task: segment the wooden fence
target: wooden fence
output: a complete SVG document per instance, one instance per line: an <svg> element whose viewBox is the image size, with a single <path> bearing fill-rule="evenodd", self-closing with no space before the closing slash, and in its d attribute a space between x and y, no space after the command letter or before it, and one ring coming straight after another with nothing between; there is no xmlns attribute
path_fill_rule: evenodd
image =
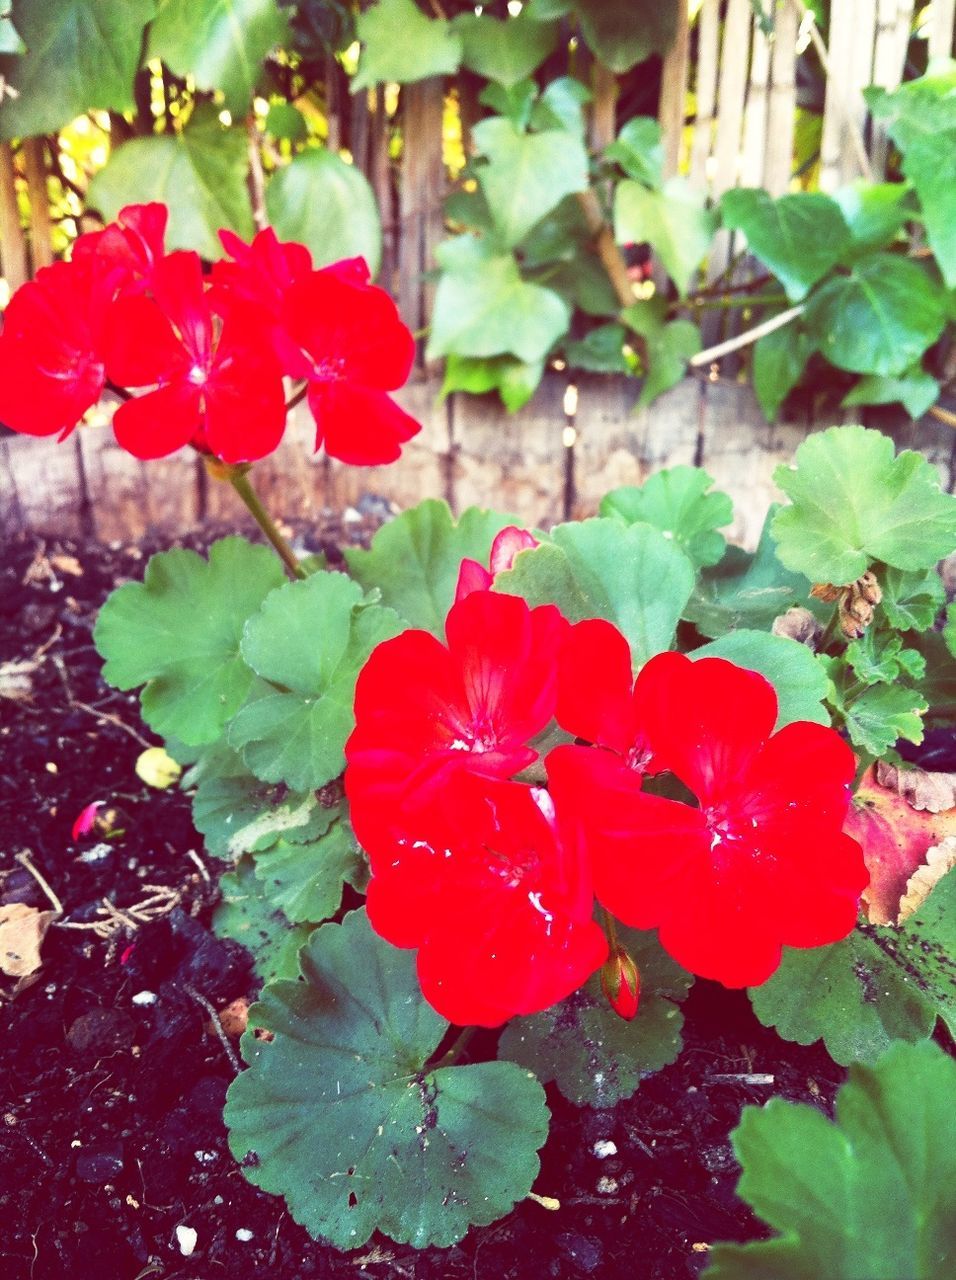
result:
<svg viewBox="0 0 956 1280"><path fill-rule="evenodd" d="M615 377L580 375L569 397L567 375L550 374L527 409L509 418L491 396L438 398L437 370L421 367L401 399L424 426L399 463L387 469L350 469L312 455L307 415L296 417L279 452L256 470L275 508L297 516L354 502L363 491L381 493L402 505L441 493L458 509L475 502L510 510L529 523L545 523L593 511L607 489L643 479L651 470L685 461L703 464L739 505L734 537L752 545L773 490L772 468L790 457L807 430L827 424L796 408L792 421L767 426L748 387L731 380L735 368L725 363L719 373L696 374L636 415L634 384ZM659 106L668 172L682 172L714 198L733 185L763 185L776 195L787 191L792 177L798 57L806 42L813 42L827 76L819 162L819 185L828 190L859 175L877 177L885 170L886 142L867 116L861 89L873 81L892 89L901 79L915 0L834 0L827 49L803 0L703 0L691 23L686 0L678 0L678 37L663 63ZM207 481L195 458L187 454L143 467L117 448L107 427L92 425L62 444L20 437L0 440L0 528L92 532L106 538L124 538L227 514L233 496ZM446 188L442 120L450 88L459 106L464 140L478 111L474 84L464 75L452 85L438 79L402 87L396 110L384 92L343 94L340 67L329 67L330 145L342 144L369 178L382 209L385 240L381 281L390 282L405 320L416 330L428 324L432 286L422 279L445 232L442 211ZM12 288L51 258L49 215L45 201L48 141L31 138L15 153L0 142L0 268ZM956 479L955 433L947 426L928 421L894 427L898 442L927 451L949 489ZM623 82L595 63L589 131L593 148L605 146L622 120L617 98ZM932 0L926 33L930 57L952 52L956 0ZM734 246L726 235L716 243L708 268L711 278L724 269ZM18 187L34 211L25 230L18 212ZM402 156L398 166L389 154L396 126L401 128Z"/></svg>

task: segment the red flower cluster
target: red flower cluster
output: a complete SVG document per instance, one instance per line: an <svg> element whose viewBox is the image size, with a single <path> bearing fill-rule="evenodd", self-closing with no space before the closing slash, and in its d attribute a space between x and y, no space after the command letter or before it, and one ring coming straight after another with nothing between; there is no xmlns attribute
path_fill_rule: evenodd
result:
<svg viewBox="0 0 956 1280"><path fill-rule="evenodd" d="M420 427L386 394L406 382L414 356L414 341L386 293L370 284L365 260L353 259L317 271L305 246L280 243L272 230L261 231L249 246L228 230L220 235L234 261L218 263L207 278L197 253L164 251L167 207L153 204L124 208L115 223L77 239L71 260L44 269L14 295L6 312L0 342L0 421L23 434L67 436L109 383L123 391L142 389L117 409L113 424L120 445L143 460L163 456L188 444L227 463L251 462L269 454L281 440L287 418L282 375L304 379L317 428L316 445L342 461L363 464L390 463Z"/></svg>
<svg viewBox="0 0 956 1280"><path fill-rule="evenodd" d="M867 876L860 847L842 832L854 769L853 754L834 730L801 721L776 732L777 696L764 677L723 660L664 653L650 660L634 682L627 639L603 620L569 625L551 605L530 610L522 600L475 588L454 603L446 623L447 647L426 632L410 631L376 648L359 678L346 781L356 834L370 855L369 918L380 934L398 946L417 948L421 989L437 1010L454 1022L490 1025L544 1008L578 988L598 967L622 1017L636 1012L640 979L607 944L593 919L594 897L627 925L659 929L662 946L685 968L733 987L760 984L778 967L783 945L810 947L838 940L851 931ZM553 719L579 742L553 748L546 758L547 790L517 777L539 762L534 744ZM646 791L646 777L668 773L696 795L697 805Z"/></svg>

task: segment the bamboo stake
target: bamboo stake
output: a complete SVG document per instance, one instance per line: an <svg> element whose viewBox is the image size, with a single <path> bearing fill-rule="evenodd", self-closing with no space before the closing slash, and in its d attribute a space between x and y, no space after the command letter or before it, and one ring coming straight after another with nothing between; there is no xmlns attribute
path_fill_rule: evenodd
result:
<svg viewBox="0 0 956 1280"><path fill-rule="evenodd" d="M873 65L873 82L884 89L893 90L901 83L914 7L913 0L878 0L877 19ZM872 123L872 137L870 153L874 174L881 177L885 175L888 150L888 137L885 124L875 119Z"/></svg>
<svg viewBox="0 0 956 1280"><path fill-rule="evenodd" d="M0 142L0 269L11 293L28 280L29 275L26 240L20 220L15 179L15 164L12 146L9 142Z"/></svg>
<svg viewBox="0 0 956 1280"><path fill-rule="evenodd" d="M956 0L933 0L928 43L928 52L930 59L950 56L953 49L954 27L956 23Z"/></svg>
<svg viewBox="0 0 956 1280"><path fill-rule="evenodd" d="M777 197L788 192L793 164L793 145L796 103L796 44L798 32L798 17L796 9L792 4L783 4L776 9L771 68L771 86L769 96L764 167L764 184L772 196Z"/></svg>
<svg viewBox="0 0 956 1280"><path fill-rule="evenodd" d="M686 92L689 58L689 15L688 0L677 0L676 32L674 40L664 59L658 117L661 127L664 153L663 174L666 179L678 173L684 126Z"/></svg>
<svg viewBox="0 0 956 1280"><path fill-rule="evenodd" d="M827 79L827 84L821 145L820 190L829 191L840 185L843 148L848 138L860 172L869 181L872 177L872 171L861 131L857 125L849 106L852 96L858 89L847 83L844 70L849 64L855 38L854 19L856 0L844 0L834 6L831 15L830 48L824 46L813 15L803 0L793 0L803 15Z"/></svg>
<svg viewBox="0 0 956 1280"><path fill-rule="evenodd" d="M708 162L711 152L716 100L719 30L719 0L703 0L698 19L698 50L696 64L696 111L690 159L690 182L699 190L707 190L709 186Z"/></svg>
<svg viewBox="0 0 956 1280"><path fill-rule="evenodd" d="M699 368L711 363L726 355L741 349L757 341L761 338L793 322L805 311L805 304L801 304L785 311L738 335L695 354L688 362L691 368Z"/></svg>
<svg viewBox="0 0 956 1280"><path fill-rule="evenodd" d="M770 44L755 13L753 20L752 50L750 80L744 116L740 180L742 186L755 187L764 185L765 147L767 135L768 105L768 83L770 71Z"/></svg>
<svg viewBox="0 0 956 1280"><path fill-rule="evenodd" d="M722 41L718 99L717 133L714 151L715 167L712 194L716 197L737 184L742 125L747 82L748 57L750 50L750 31L752 11L750 0L729 0Z"/></svg>
<svg viewBox="0 0 956 1280"><path fill-rule="evenodd" d="M34 274L43 267L51 264L53 260L52 235L52 226L50 218L46 160L44 150L45 143L43 138L33 137L24 140L22 146L25 174L30 205L32 267Z"/></svg>

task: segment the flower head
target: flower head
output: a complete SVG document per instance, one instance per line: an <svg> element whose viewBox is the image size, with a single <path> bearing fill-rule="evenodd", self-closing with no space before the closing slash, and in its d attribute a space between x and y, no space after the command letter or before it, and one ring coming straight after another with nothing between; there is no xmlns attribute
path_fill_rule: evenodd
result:
<svg viewBox="0 0 956 1280"><path fill-rule="evenodd" d="M540 544L532 533L514 526L508 526L500 531L493 540L488 569L471 558L462 559L455 597L456 601L476 590L491 589L497 574L511 569L518 553L522 550L535 548Z"/></svg>

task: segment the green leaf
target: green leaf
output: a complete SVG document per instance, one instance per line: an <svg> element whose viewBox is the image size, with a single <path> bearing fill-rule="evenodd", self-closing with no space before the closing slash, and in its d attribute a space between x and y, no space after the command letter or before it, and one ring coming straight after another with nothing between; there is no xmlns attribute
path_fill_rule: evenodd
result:
<svg viewBox="0 0 956 1280"><path fill-rule="evenodd" d="M570 319L569 307L554 291L523 280L513 255L495 253L492 247L466 235L441 245L436 254L443 271L436 290L428 349L429 359L450 353L478 357L511 354L531 364L543 358L555 341L567 331Z"/></svg>
<svg viewBox="0 0 956 1280"><path fill-rule="evenodd" d="M524 11L515 16L500 20L490 15L463 14L452 21L452 28L462 39L462 63L478 74L509 87L529 76L557 45L558 29L556 24L538 22Z"/></svg>
<svg viewBox="0 0 956 1280"><path fill-rule="evenodd" d="M526 79L509 86L494 82L488 83L479 95L479 102L491 108L496 114L504 117L513 123L516 128L523 131L528 127L539 92L536 82L531 79Z"/></svg>
<svg viewBox="0 0 956 1280"><path fill-rule="evenodd" d="M638 408L650 403L659 395L682 380L686 372L686 360L701 348L700 329L690 321L680 320L665 323L666 304L663 300L653 299L634 304L620 312L621 317L633 331L643 338L647 364L641 394L637 402Z"/></svg>
<svg viewBox="0 0 956 1280"><path fill-rule="evenodd" d="M903 648L903 641L899 635L870 626L861 638L853 641L847 646L845 657L857 678L867 685L893 682L905 674L915 674L920 677L925 671L925 659L916 650Z"/></svg>
<svg viewBox="0 0 956 1280"><path fill-rule="evenodd" d="M572 76L563 76L549 82L531 111L530 124L536 130L561 130L581 135L584 129L584 117L583 108L593 96L586 86Z"/></svg>
<svg viewBox="0 0 956 1280"><path fill-rule="evenodd" d="M915 262L886 253L874 253L856 262L849 275L839 275L823 284L808 301L803 321L817 348L834 366L854 372L893 376L905 373L940 335L945 324L945 294Z"/></svg>
<svg viewBox="0 0 956 1280"><path fill-rule="evenodd" d="M481 121L472 128L472 139L477 152L488 160L475 171L487 199L504 248L514 247L533 226L567 195L585 190L588 184L587 156L581 137L563 130L550 130L535 134L521 133L511 121L500 117L492 117Z"/></svg>
<svg viewBox="0 0 956 1280"><path fill-rule="evenodd" d="M308 135L308 126L302 113L289 102L272 102L269 107L265 122L265 131L274 138L287 140L294 143L306 142Z"/></svg>
<svg viewBox="0 0 956 1280"><path fill-rule="evenodd" d="M889 625L901 631L911 630L924 631L931 627L940 609L945 602L945 590L936 569L910 572L892 568L887 568L878 575L883 594L882 607Z"/></svg>
<svg viewBox="0 0 956 1280"><path fill-rule="evenodd" d="M472 507L464 511L457 523L446 502L429 498L383 526L375 535L369 550L348 548L345 553L349 572L367 592L379 588L383 604L395 610L411 626L425 629L443 639L446 614L453 603L462 558L470 558L487 565L494 536L513 522L512 516Z"/></svg>
<svg viewBox="0 0 956 1280"><path fill-rule="evenodd" d="M328 828L316 839L302 843L295 843L281 838L268 850L256 854L254 861L255 876L264 886L268 901L294 923L322 921L334 915L341 904L343 880L364 889L367 878L367 864L343 815L344 806L324 811Z"/></svg>
<svg viewBox="0 0 956 1280"><path fill-rule="evenodd" d="M922 693L903 685L880 684L865 688L857 695L847 698L839 680L831 685L830 702L842 717L853 745L875 758L882 756L901 738L918 745L923 739L923 714L927 709L927 702Z"/></svg>
<svg viewBox="0 0 956 1280"><path fill-rule="evenodd" d="M601 990L598 974L592 977L585 986L555 1006L531 1017L514 1018L506 1027L499 1042L498 1055L533 1071L542 1084L554 1080L563 1095L578 1105L608 1108L633 1095L642 1079L676 1060L682 1046L683 1016L676 1003L684 999L694 979L673 962L660 947L655 933L619 928L619 939L636 964L641 982L639 1011L632 1021L624 1021L611 1008Z"/></svg>
<svg viewBox="0 0 956 1280"><path fill-rule="evenodd" d="M26 47L9 17L10 10L9 2L0 14L0 55L18 55L26 52Z"/></svg>
<svg viewBox="0 0 956 1280"><path fill-rule="evenodd" d="M314 148L303 152L274 174L266 189L266 206L270 221L280 239L303 243L311 250L317 268L353 256L365 256L373 275L377 273L381 257L382 232L377 203L369 183L362 172L331 151Z"/></svg>
<svg viewBox="0 0 956 1280"><path fill-rule="evenodd" d="M660 190L650 190L639 182L624 180L617 185L614 208L615 237L618 243L649 242L682 295L686 293L694 273L710 247L713 228L713 216L705 209L705 197L681 177L668 179Z"/></svg>
<svg viewBox="0 0 956 1280"><path fill-rule="evenodd" d="M617 139L606 148L604 154L605 158L618 164L626 176L654 189L660 188L662 181L662 173L664 156L659 122L652 117L635 117L625 123L618 134Z"/></svg>
<svg viewBox="0 0 956 1280"><path fill-rule="evenodd" d="M814 1108L773 1098L764 1108L747 1107L731 1141L744 1170L737 1191L780 1234L771 1239L742 1245L719 1242L713 1249L705 1280L902 1280L939 1280L956 1266L956 1112L951 1104L956 1087L956 1065L937 1045L893 1045L874 1067L854 1066L837 1097L835 1123Z"/></svg>
<svg viewBox="0 0 956 1280"><path fill-rule="evenodd" d="M875 375L864 376L847 394L841 402L844 407L869 404L901 403L912 419L918 419L933 405L939 396L940 383L921 367L917 366L898 377L882 377Z"/></svg>
<svg viewBox="0 0 956 1280"><path fill-rule="evenodd" d="M264 681L272 682L242 708L229 727L229 743L240 751L247 767L263 781L284 782L298 792L319 788L337 776L344 767L344 745L355 723L352 707L357 676L375 645L401 632L401 620L393 610L364 602L361 587L343 574L322 572L302 581L290 582L269 596L259 613L246 623L241 646L244 659Z"/></svg>
<svg viewBox="0 0 956 1280"><path fill-rule="evenodd" d="M409 83L434 76L453 74L461 63L463 50L461 37L447 20L427 17L412 0L380 0L355 17L356 36L363 46L357 71L351 80L351 93L385 82Z"/></svg>
<svg viewBox="0 0 956 1280"><path fill-rule="evenodd" d="M27 52L5 46L0 60L0 75L8 87L0 106L0 138L14 138L53 132L90 108L123 111L133 108L133 80L140 63L144 28L153 15L156 0L126 0L121 4L104 4L99 0L41 0L40 4L19 2L15 13L16 29L5 16L6 46L13 45L18 34Z"/></svg>
<svg viewBox="0 0 956 1280"><path fill-rule="evenodd" d="M562 262L557 265L542 269L540 278L572 308L576 307L587 314L596 317L617 316L620 310L620 303L605 269L594 252L586 246L581 246L574 261Z"/></svg>
<svg viewBox="0 0 956 1280"><path fill-rule="evenodd" d="M781 406L792 389L799 383L808 360L814 349L814 343L796 321L775 330L758 340L754 347L753 364L753 376L754 390L764 415L771 422L775 420Z"/></svg>
<svg viewBox="0 0 956 1280"><path fill-rule="evenodd" d="M585 41L599 60L616 73L626 72L655 53L665 53L673 41L676 29L676 11L672 5L656 3L652 0L573 0L573 10L577 14Z"/></svg>
<svg viewBox="0 0 956 1280"><path fill-rule="evenodd" d="M839 206L851 235L853 251L881 249L896 238L908 219L913 216L911 191L908 183L868 183L861 179L834 192L832 198ZM844 261L850 256L844 253Z"/></svg>
<svg viewBox="0 0 956 1280"><path fill-rule="evenodd" d="M523 265L528 268L560 262L573 266L587 251L587 245L590 237L581 205L573 194L565 197L533 227L518 246Z"/></svg>
<svg viewBox="0 0 956 1280"><path fill-rule="evenodd" d="M537 1151L546 1139L548 1115L543 1090L531 1074L503 1061L425 1070L448 1025L420 998L413 953L391 947L372 933L363 912L352 912L341 925L326 925L314 933L300 957L305 981L270 984L250 1014L251 1023L275 1033L270 1043L246 1034L241 1045L250 1067L230 1085L225 1112L231 1150L254 1185L285 1197L291 1216L312 1233L344 1249L363 1245L375 1229L416 1248L452 1245L473 1225L493 1222L527 1194L539 1170Z"/></svg>
<svg viewBox="0 0 956 1280"><path fill-rule="evenodd" d="M943 640L950 654L956 657L956 610L951 606L946 613L946 621L942 633Z"/></svg>
<svg viewBox="0 0 956 1280"><path fill-rule="evenodd" d="M451 354L447 357L441 393L443 397L457 391L464 391L473 394L483 394L496 389L509 412L516 412L529 402L541 380L544 370L544 362L525 363L509 356L503 356L485 359L459 356Z"/></svg>
<svg viewBox="0 0 956 1280"><path fill-rule="evenodd" d="M262 63L271 50L289 38L288 16L274 0L158 0L157 13L149 29L147 58L161 58L174 74L181 77L191 76L200 90L222 90L227 108L236 113L244 113L248 110L260 76Z"/></svg>
<svg viewBox="0 0 956 1280"><path fill-rule="evenodd" d="M935 256L946 284L951 288L956 287L956 127L945 132L915 140L906 150L903 161L903 172L913 183L921 205L928 242Z"/></svg>
<svg viewBox="0 0 956 1280"><path fill-rule="evenodd" d="M551 530L551 542L521 554L513 569L496 577L495 588L524 598L532 605L553 602L573 622L595 617L610 620L624 633L630 643L635 666L643 665L651 656L672 646L677 623L694 586L694 570L688 558L658 530L647 524L623 525L619 519L596 518L560 525Z"/></svg>
<svg viewBox="0 0 956 1280"><path fill-rule="evenodd" d="M925 570L956 548L956 498L941 492L937 470L920 454L907 450L894 457L893 441L877 431L852 426L836 427L811 435L797 450L794 465L777 467L773 481L790 497L792 504L778 512L771 527L779 558L786 567L804 573L812 582L853 583L876 559L900 569Z"/></svg>
<svg viewBox="0 0 956 1280"><path fill-rule="evenodd" d="M565 344L565 356L571 366L593 372L628 373L631 367L623 352L626 335L625 326L615 323L609 323L590 330L583 340Z"/></svg>
<svg viewBox="0 0 956 1280"><path fill-rule="evenodd" d="M747 239L749 249L779 278L791 302L801 301L812 287L838 263L851 236L838 203L823 193L798 193L785 195L775 200L764 190L739 188L729 190L722 196L721 211L725 226L743 232Z"/></svg>
<svg viewBox="0 0 956 1280"><path fill-rule="evenodd" d="M890 950L907 975L946 1023L951 1034L956 1036L956 870L950 870L932 890L922 906L897 929ZM881 938L885 930L876 930Z"/></svg>
<svg viewBox="0 0 956 1280"><path fill-rule="evenodd" d="M778 697L777 730L794 721L805 720L829 726L830 718L821 702L827 696L828 683L826 673L810 649L790 638L743 629L730 632L691 652L688 656L695 660L706 657L721 657L764 675L774 686Z"/></svg>
<svg viewBox="0 0 956 1280"><path fill-rule="evenodd" d="M293 926L281 911L268 900L262 883L255 877L251 858L243 858L235 872L224 873L219 882L221 900L213 913L212 926L217 936L234 939L252 952L256 975L264 984L278 978L295 979L298 974L298 951L308 940L311 930L309 925Z"/></svg>
<svg viewBox="0 0 956 1280"><path fill-rule="evenodd" d="M659 529L682 550L696 567L717 564L724 552L727 540L715 530L733 521L733 506L730 498L721 491L709 492L715 481L704 471L697 467L677 466L651 475L642 487L625 487L614 490L601 501L600 516L616 516L628 523L646 522Z"/></svg>
<svg viewBox="0 0 956 1280"><path fill-rule="evenodd" d="M169 220L166 237L167 249L192 249L211 261L224 255L218 236L219 228L229 228L248 240L255 233L246 182L248 166L247 142L244 129L222 127L215 115L197 108L189 125L181 131L130 140L114 151L105 167L91 180L87 198L88 207L97 209L107 221L114 219L126 204L159 201L169 205Z"/></svg>
<svg viewBox="0 0 956 1280"><path fill-rule="evenodd" d="M200 779L193 800L193 823L204 838L206 850L212 856L229 859L271 847L281 837L291 842L309 841L328 826L324 811L313 793L301 794L291 793L284 787L264 783L248 772L237 755L234 771Z"/></svg>
<svg viewBox="0 0 956 1280"><path fill-rule="evenodd" d="M120 690L147 684L140 699L144 721L160 735L174 735L190 746L215 741L248 694L254 675L240 655L240 639L245 621L284 579L281 566L272 551L232 536L211 545L208 562L191 550L177 549L154 556L148 564L143 583L127 583L113 592L101 609L94 633L95 645L106 661L102 677Z"/></svg>

